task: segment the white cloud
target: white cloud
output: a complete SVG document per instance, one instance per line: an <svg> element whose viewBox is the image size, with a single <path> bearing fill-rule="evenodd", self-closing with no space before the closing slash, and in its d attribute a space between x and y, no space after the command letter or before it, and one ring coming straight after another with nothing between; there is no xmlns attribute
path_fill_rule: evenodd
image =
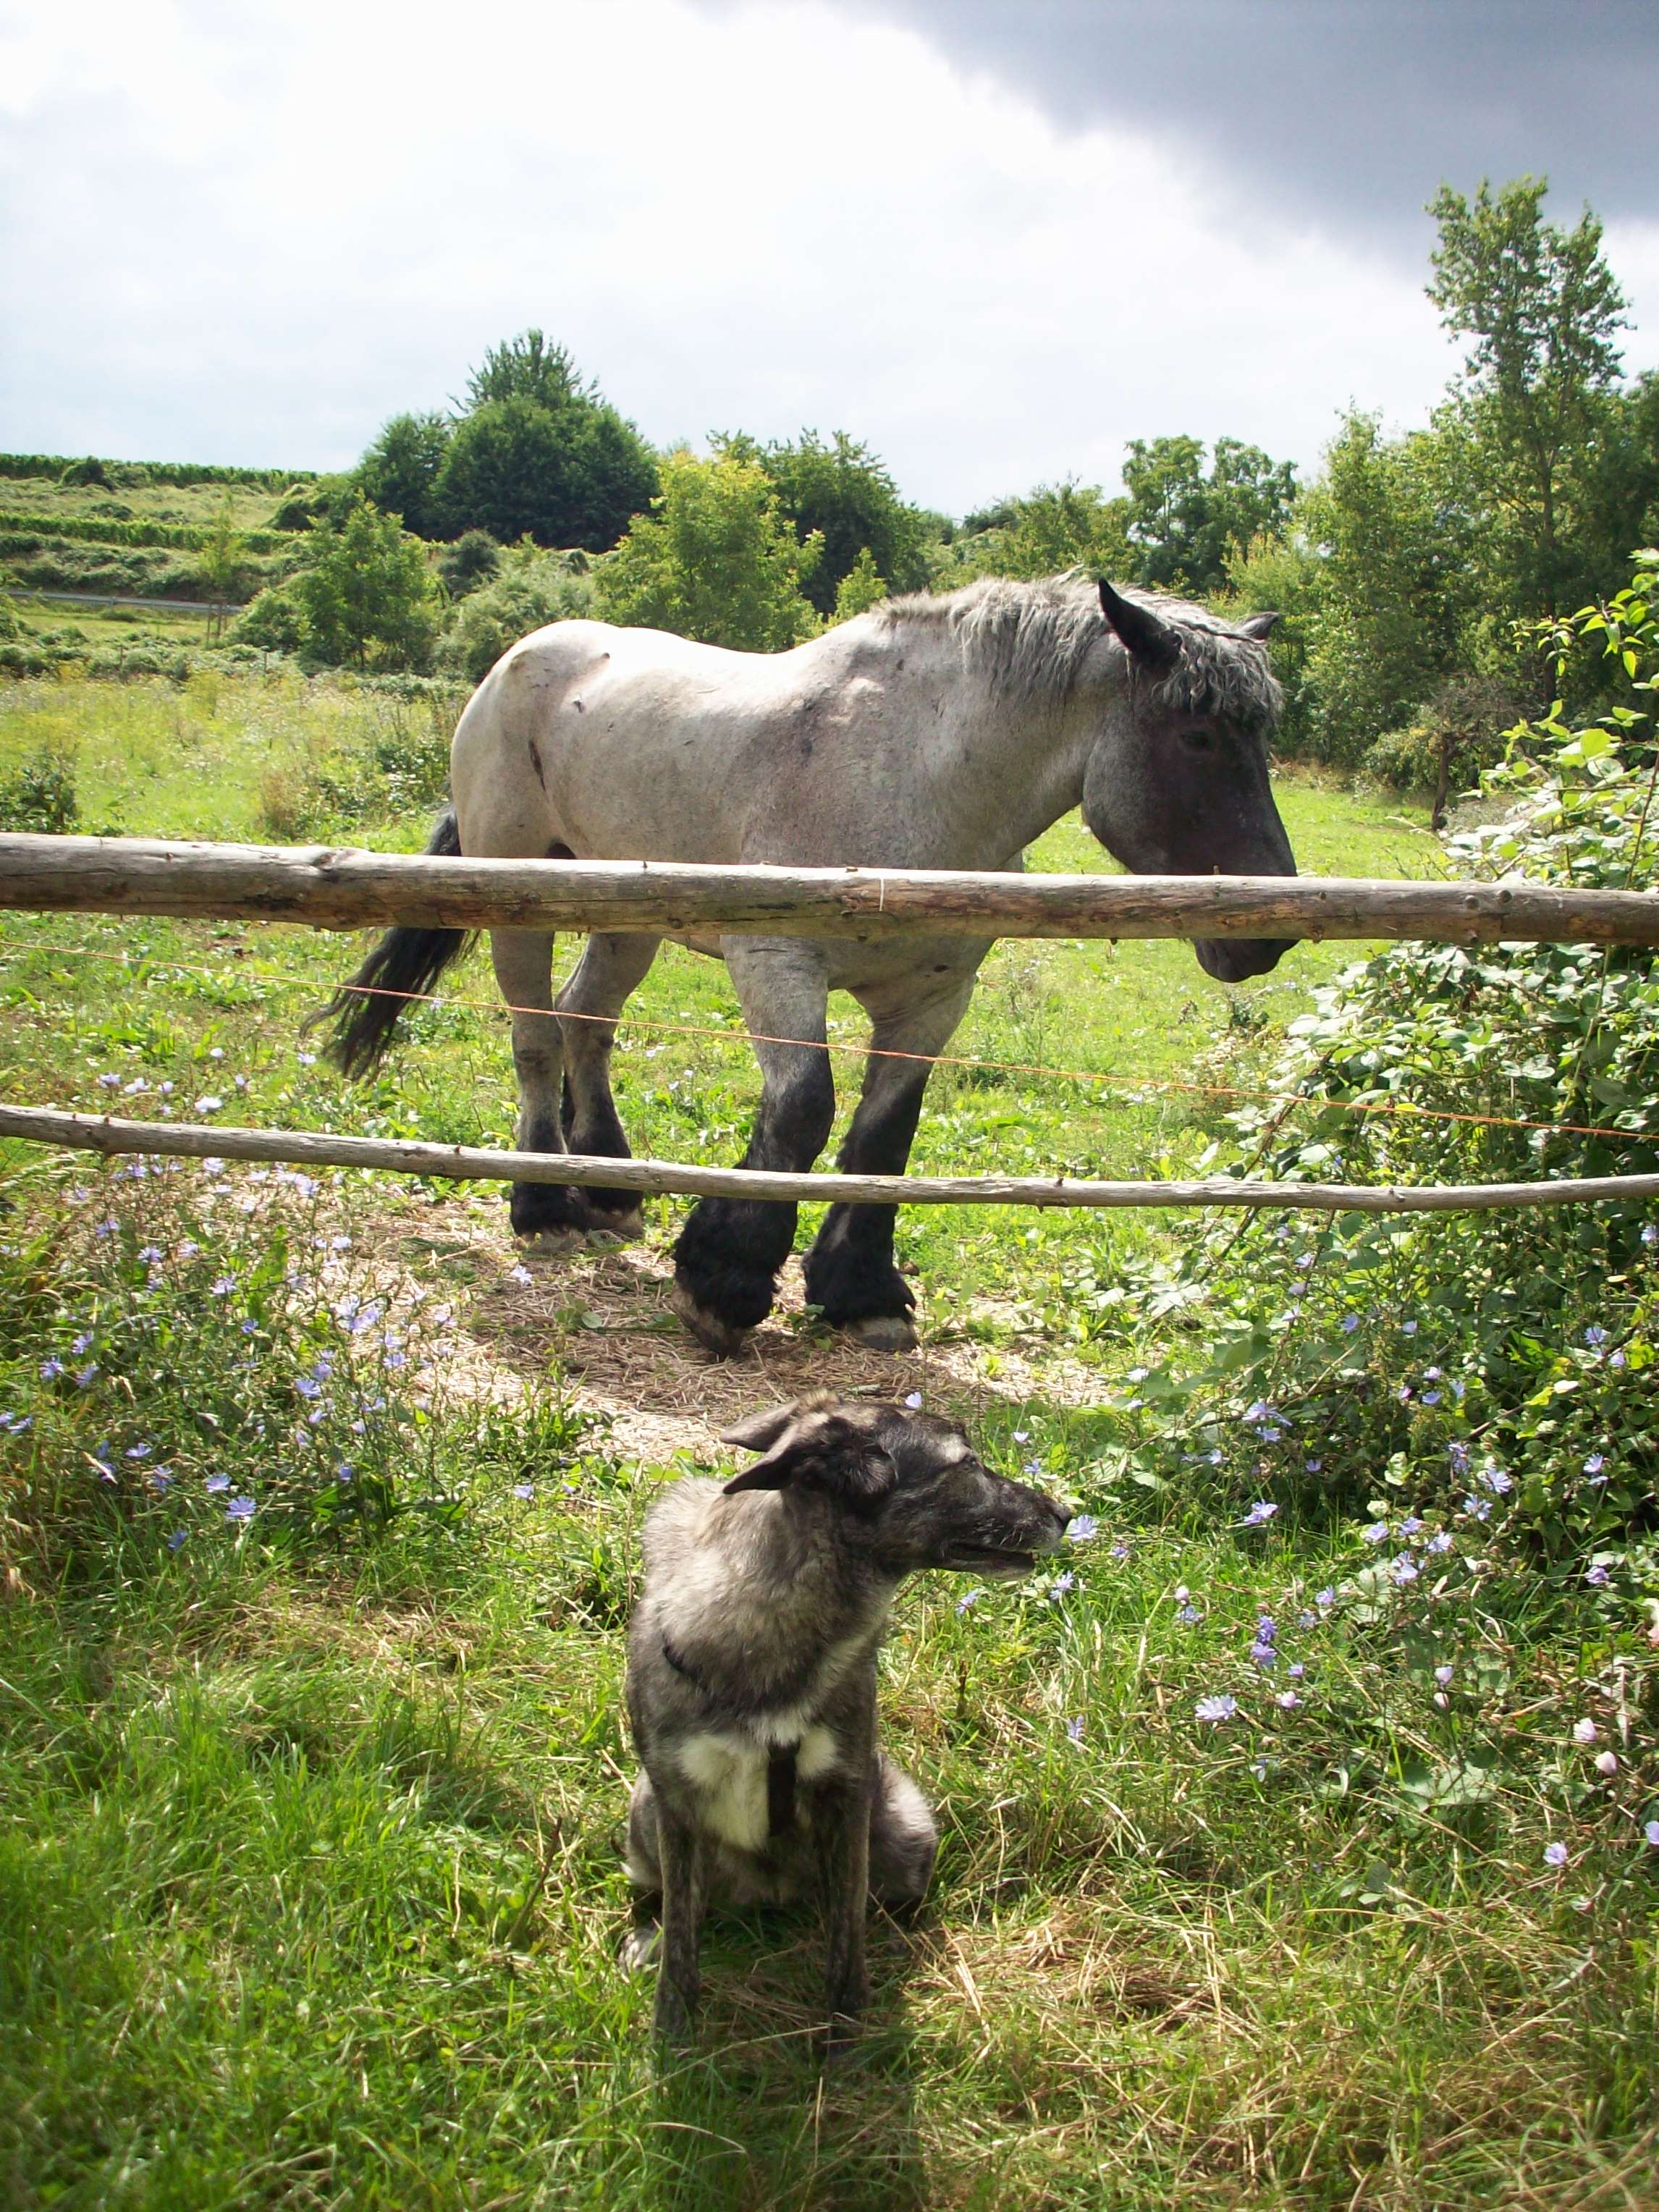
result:
<svg viewBox="0 0 1659 2212"><path fill-rule="evenodd" d="M443 403L489 343L532 321L549 329L655 441L738 426L763 436L844 426L882 451L908 495L953 510L1066 473L1112 482L1128 436L1234 434L1310 462L1349 398L1420 420L1453 362L1417 283L1320 228L1231 219L1212 175L1117 127L1068 134L991 78L963 73L915 33L811 5L757 5L711 17L678 0L453 6L119 6L82 0L75 11L28 8L0 63L8 333L0 378L9 447L331 466L349 461L389 412Z"/></svg>

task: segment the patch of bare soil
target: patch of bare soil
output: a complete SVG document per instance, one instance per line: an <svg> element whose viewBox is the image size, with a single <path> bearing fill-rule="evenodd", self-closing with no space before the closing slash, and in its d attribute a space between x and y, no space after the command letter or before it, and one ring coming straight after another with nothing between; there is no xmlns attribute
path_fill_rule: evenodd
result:
<svg viewBox="0 0 1659 2212"><path fill-rule="evenodd" d="M1003 1336L1020 1325L1017 1309L976 1316L999 1326L998 1343L977 1341L921 1306L921 1343L915 1353L893 1357L854 1346L806 1316L799 1258L790 1260L781 1279L778 1308L734 1358L716 1360L692 1340L668 1308L672 1261L666 1243L592 1239L567 1255L544 1256L514 1244L499 1200L462 1196L432 1203L416 1200L355 1223L359 1249L431 1286L435 1277L457 1296L465 1353L448 1368L448 1381L483 1394L509 1395L525 1383L562 1375L579 1404L605 1419L614 1446L626 1455L661 1462L680 1451L704 1458L724 1429L758 1407L817 1389L902 1396L913 1391L971 1422L993 1404L1018 1408L1035 1401L1084 1407L1099 1400L1100 1377L1080 1361L1050 1351L1034 1330Z"/></svg>

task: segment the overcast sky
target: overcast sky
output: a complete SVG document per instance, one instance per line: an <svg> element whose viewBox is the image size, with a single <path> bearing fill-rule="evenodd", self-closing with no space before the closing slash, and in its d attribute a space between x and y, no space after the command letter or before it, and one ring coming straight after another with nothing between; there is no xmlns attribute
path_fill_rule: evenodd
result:
<svg viewBox="0 0 1659 2212"><path fill-rule="evenodd" d="M1424 420L1456 361L1421 294L1432 228L1420 210L1438 184L1546 171L1558 220L1589 199L1607 221L1607 253L1632 303L1628 366L1659 363L1659 54L1654 0L475 0L474 6L299 0L27 3L0 11L0 447L325 468L349 464L389 413L445 404L488 344L532 322L546 328L656 443L738 427L764 437L844 427L882 453L908 495L951 512L1066 475L1112 484L1128 437L1239 435L1309 466L1351 399L1402 426Z"/></svg>

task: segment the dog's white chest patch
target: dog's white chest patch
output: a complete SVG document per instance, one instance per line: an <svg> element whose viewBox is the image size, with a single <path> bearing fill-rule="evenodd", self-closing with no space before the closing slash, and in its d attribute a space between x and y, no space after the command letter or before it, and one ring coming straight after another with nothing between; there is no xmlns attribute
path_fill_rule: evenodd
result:
<svg viewBox="0 0 1659 2212"><path fill-rule="evenodd" d="M710 1832L739 1849L759 1852L768 1839L767 1751L744 1737L710 1730L689 1737L678 1750L681 1771L700 1795L702 1822Z"/></svg>

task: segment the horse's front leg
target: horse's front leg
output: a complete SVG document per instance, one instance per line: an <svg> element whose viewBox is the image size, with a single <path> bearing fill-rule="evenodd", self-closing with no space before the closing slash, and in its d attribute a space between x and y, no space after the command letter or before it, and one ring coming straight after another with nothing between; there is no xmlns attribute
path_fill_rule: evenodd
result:
<svg viewBox="0 0 1659 2212"><path fill-rule="evenodd" d="M650 968L661 940L646 934L604 933L592 935L575 971L558 995L565 1067L563 1132L568 1148L574 1153L628 1158L631 1152L616 1109L610 1083L610 1065L617 1022L627 1000ZM587 1201L597 1220L619 1235L637 1235L644 1225L641 1201L635 1192L593 1188L586 1191Z"/></svg>
<svg viewBox="0 0 1659 2212"><path fill-rule="evenodd" d="M833 1080L824 1045L828 985L820 950L804 942L744 939L721 944L763 1074L763 1098L742 1166L798 1172L809 1169L828 1139L835 1109ZM694 1334L713 1352L729 1356L772 1309L778 1273L793 1244L798 1208L793 1203L709 1198L695 1206L676 1245L673 1307Z"/></svg>
<svg viewBox="0 0 1659 2212"><path fill-rule="evenodd" d="M872 1018L872 1034L860 1102L837 1159L841 1172L901 1175L907 1164L934 1055L945 1050L972 994L974 971L907 978L902 986L860 996ZM830 1322L869 1349L897 1353L915 1348L914 1296L893 1260L896 1206L836 1204L830 1207L805 1265L806 1297Z"/></svg>
<svg viewBox="0 0 1659 2212"><path fill-rule="evenodd" d="M560 1025L553 1012L551 988L552 933L543 931L497 930L491 932L491 953L498 987L512 1014L513 1054L520 1100L516 1143L520 1151L554 1153L565 1152L560 1115L562 1054ZM514 1235L546 1240L551 1249L573 1241L576 1234L597 1224L580 1193L557 1184L514 1183L510 1191L510 1223Z"/></svg>

